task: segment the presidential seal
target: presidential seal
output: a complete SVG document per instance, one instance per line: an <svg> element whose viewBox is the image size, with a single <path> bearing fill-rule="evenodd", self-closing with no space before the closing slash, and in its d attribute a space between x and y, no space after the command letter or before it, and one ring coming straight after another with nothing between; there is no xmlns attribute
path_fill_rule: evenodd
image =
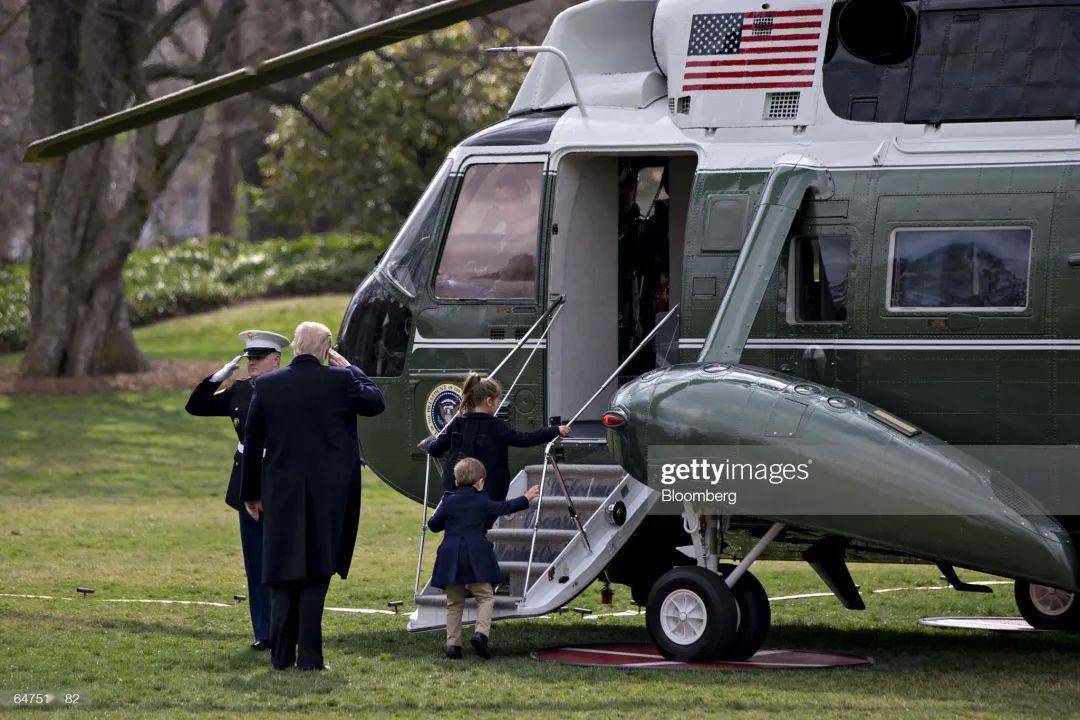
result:
<svg viewBox="0 0 1080 720"><path fill-rule="evenodd" d="M461 400L461 387L452 383L446 383L435 386L429 394L425 404L427 427L431 435L436 435L446 426L456 413Z"/></svg>

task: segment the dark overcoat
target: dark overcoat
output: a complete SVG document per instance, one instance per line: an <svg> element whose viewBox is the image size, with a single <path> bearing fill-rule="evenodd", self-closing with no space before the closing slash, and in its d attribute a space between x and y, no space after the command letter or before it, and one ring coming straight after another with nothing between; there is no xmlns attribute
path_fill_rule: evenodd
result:
<svg viewBox="0 0 1080 720"><path fill-rule="evenodd" d="M186 405L186 410L189 414L197 416L230 417L239 442L243 443L246 427L246 420L254 383L252 379L248 378L238 380L227 388L220 390L221 382L216 382L207 376L192 392ZM233 459L232 468L225 498L227 504L238 511L244 509L240 498L242 471L242 451L239 445Z"/></svg>
<svg viewBox="0 0 1080 720"><path fill-rule="evenodd" d="M486 529L497 517L525 510L530 503L523 495L508 501L497 502L489 498L486 492L477 491L470 485L445 493L428 523L428 528L435 532L445 531L445 536L437 551L431 582L432 586L442 588L453 585L465 585L473 583L498 583L502 577L492 543L486 539Z"/></svg>
<svg viewBox="0 0 1080 720"><path fill-rule="evenodd" d="M447 493L455 488L453 469L458 454L476 458L484 465L486 471L485 490L492 500L500 501L506 498L510 482L508 455L508 447L529 447L545 444L559 435L559 427L552 426L530 431L519 431L507 422L490 414L479 412L472 412L459 415L445 431L428 445L427 450L434 457L448 456L443 466L443 490ZM470 435L473 439L471 450L465 446Z"/></svg>
<svg viewBox="0 0 1080 720"><path fill-rule="evenodd" d="M268 583L294 580L327 578L335 573L346 578L354 549L359 517L362 458L357 432L357 415L374 416L386 409L381 391L358 367L328 368L312 355L300 354L286 367L257 378L248 414L243 467L242 501L262 500L264 518L263 581Z"/></svg>

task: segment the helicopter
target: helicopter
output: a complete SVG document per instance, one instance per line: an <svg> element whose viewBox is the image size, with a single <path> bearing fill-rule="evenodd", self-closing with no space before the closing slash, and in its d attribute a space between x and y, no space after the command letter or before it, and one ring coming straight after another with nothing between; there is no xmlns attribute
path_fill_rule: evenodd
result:
<svg viewBox="0 0 1080 720"><path fill-rule="evenodd" d="M389 405L383 421L360 429L371 471L426 510L438 499L439 479L419 441L452 428L465 372L475 369L511 381L498 415L526 428L569 421L575 434L536 452L512 451L513 493L539 482L542 494L533 507L488 531L508 580L496 601L496 619L538 616L563 607L597 579L628 585L659 651L679 661L750 657L762 646L771 621L767 595L750 568L760 558L806 560L847 609L864 608L849 562L932 562L957 591L990 591L960 579L956 567L1010 577L1020 612L1035 628L1080 630L1080 563L1075 546L1080 514L1071 504L1075 447L1080 443L1080 288L1075 281L1080 255L1073 242L1080 219L1080 2L1033 0L1020 5L978 0L589 0L558 14L542 46L491 49L537 55L505 120L462 141L448 156L375 269L359 284L342 321L338 347L381 386ZM95 141L525 0L444 0L130 108L30 145L26 160L48 160ZM662 465L727 463L727 454L814 462L805 483L786 482L783 495L744 483L753 506L695 499L664 503ZM425 542L421 531L411 631L442 626L444 597L421 583Z"/></svg>

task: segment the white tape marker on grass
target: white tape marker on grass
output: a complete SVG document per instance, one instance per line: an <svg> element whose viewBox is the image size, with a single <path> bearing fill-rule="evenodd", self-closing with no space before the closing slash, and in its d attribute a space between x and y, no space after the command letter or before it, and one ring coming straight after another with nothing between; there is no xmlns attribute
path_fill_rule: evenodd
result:
<svg viewBox="0 0 1080 720"><path fill-rule="evenodd" d="M329 611L356 614L376 614L391 615L400 614L405 615L401 613L396 613L390 610L365 608L326 607L325 610Z"/></svg>

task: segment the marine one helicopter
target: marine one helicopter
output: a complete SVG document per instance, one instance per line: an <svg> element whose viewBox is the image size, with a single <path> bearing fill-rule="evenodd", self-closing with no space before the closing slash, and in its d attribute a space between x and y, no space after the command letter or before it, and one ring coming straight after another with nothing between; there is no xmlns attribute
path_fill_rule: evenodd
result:
<svg viewBox="0 0 1080 720"><path fill-rule="evenodd" d="M340 349L379 382L389 401L384 422L364 424L362 439L370 466L383 480L428 508L438 498L438 474L416 444L452 421L466 370L493 372L509 386L501 414L523 427L571 421L575 435L536 452L516 452L513 493L539 481L544 493L527 512L502 521L490 532L507 576L496 605L496 618L537 616L564 606L596 579L628 584L659 650L672 659L749 657L762 645L770 623L768 598L750 570L757 558L804 558L848 609L863 607L848 561L933 562L957 590L989 591L959 579L957 567L1013 578L1019 610L1035 627L1080 629L1077 511L1069 501L1075 475L1066 452L1080 437L1080 2L969 0L588 0L558 15L541 47L501 49L537 55L506 120L466 139L452 151L379 264L360 284L341 324ZM243 69L33 144L28 160L55 158L76 147L478 15L520 4L514 0L446 0ZM733 453L779 453L815 464L807 479L748 507L689 499L664 516L655 455L672 446L721 447ZM441 626L443 597L422 583L423 534L411 631Z"/></svg>

